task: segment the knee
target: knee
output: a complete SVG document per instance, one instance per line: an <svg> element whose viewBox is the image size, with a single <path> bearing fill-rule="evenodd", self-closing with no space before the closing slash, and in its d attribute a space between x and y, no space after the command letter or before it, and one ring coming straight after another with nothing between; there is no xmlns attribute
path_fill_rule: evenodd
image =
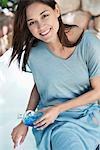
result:
<svg viewBox="0 0 100 150"><path fill-rule="evenodd" d="M64 149L69 150L69 149L71 150L75 149L73 150L85 150L84 146L82 142L78 136L74 134L72 134L74 133L69 131L67 132L63 131L59 131L57 132L52 134L51 142L52 148L52 150L56 150L56 149L60 150Z"/></svg>

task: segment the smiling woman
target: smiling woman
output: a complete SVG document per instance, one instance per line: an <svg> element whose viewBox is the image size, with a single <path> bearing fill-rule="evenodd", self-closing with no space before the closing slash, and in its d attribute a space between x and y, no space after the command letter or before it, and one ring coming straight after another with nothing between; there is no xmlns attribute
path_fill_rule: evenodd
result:
<svg viewBox="0 0 100 150"><path fill-rule="evenodd" d="M54 14L54 10L50 7L46 5L36 3L33 5L28 6L27 11L26 9L26 14L28 22L28 26L30 31L33 35L35 38L36 36L36 38L48 43L50 41L56 38L54 37L58 35L54 35L57 33L59 26L59 25L57 21L57 16L58 18L60 14L59 9L56 5L55 13ZM33 10L35 11L32 11Z"/></svg>
<svg viewBox="0 0 100 150"><path fill-rule="evenodd" d="M37 115L39 112L43 112L43 114L39 119L34 122L32 129L33 133L35 137L38 149L49 150L64 150L62 149L71 150L95 150L100 142L100 106L96 103L100 97L100 41L89 31L84 31L77 26L73 25L65 25L62 23L60 11L58 4L53 0L19 0L18 6L15 17L14 29L13 46L13 50L11 62L16 56L20 66L20 61L24 51L24 55L22 68L23 70L32 72L34 78L35 84L32 90L29 101L26 111L29 110L38 110ZM24 140L28 130L28 125L27 127L22 120L19 125L13 129L12 133L12 137L14 144L15 148L19 139L22 135L21 144Z"/></svg>

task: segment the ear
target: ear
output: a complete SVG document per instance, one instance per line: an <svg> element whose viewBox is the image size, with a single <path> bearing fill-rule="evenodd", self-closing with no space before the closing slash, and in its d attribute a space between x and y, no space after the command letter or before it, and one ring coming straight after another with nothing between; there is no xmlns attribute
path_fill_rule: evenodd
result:
<svg viewBox="0 0 100 150"><path fill-rule="evenodd" d="M58 4L56 4L55 7L55 12L58 18L61 14L60 8Z"/></svg>

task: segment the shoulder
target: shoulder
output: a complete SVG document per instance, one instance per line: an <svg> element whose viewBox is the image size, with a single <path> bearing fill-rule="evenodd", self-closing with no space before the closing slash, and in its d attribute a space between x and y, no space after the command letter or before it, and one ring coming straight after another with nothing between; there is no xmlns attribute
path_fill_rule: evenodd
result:
<svg viewBox="0 0 100 150"><path fill-rule="evenodd" d="M29 56L30 55L31 57L31 55L36 57L37 54L38 56L40 52L41 53L44 48L44 42L40 41L35 45L35 46L31 48Z"/></svg>
<svg viewBox="0 0 100 150"><path fill-rule="evenodd" d="M94 62L92 63L91 64L95 63L95 61L98 61L99 63L100 59L100 41L92 31L88 30L87 29L84 33L82 43L83 50L84 54L84 59L85 57L88 61L89 63L89 61L92 62Z"/></svg>
<svg viewBox="0 0 100 150"><path fill-rule="evenodd" d="M32 46L31 51L35 51L33 52L37 51L36 52L43 48L44 48L44 42L40 41L36 44L37 45L33 47Z"/></svg>
<svg viewBox="0 0 100 150"><path fill-rule="evenodd" d="M84 33L84 38L90 41L96 38L97 39L96 35L90 30L85 30Z"/></svg>
<svg viewBox="0 0 100 150"><path fill-rule="evenodd" d="M83 29L79 27L75 26L77 27L73 27L68 33L65 28L65 33L67 36L68 40L74 43L78 40L81 35L83 31Z"/></svg>
<svg viewBox="0 0 100 150"><path fill-rule="evenodd" d="M28 60L31 61L37 61L39 60L43 57L44 53L45 48L46 50L45 43L41 41L40 41L39 41L36 46L32 47L30 51Z"/></svg>
<svg viewBox="0 0 100 150"><path fill-rule="evenodd" d="M85 45L90 48L94 49L98 49L99 48L100 50L100 39L97 38L95 34L91 31L90 30L86 30L84 33L83 37L84 41L83 39L84 45Z"/></svg>

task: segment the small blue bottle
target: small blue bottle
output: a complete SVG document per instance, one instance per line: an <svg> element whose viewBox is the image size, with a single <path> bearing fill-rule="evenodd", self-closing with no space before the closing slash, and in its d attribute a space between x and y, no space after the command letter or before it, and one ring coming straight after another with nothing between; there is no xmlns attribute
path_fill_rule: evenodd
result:
<svg viewBox="0 0 100 150"><path fill-rule="evenodd" d="M29 110L27 111L26 111L23 117L23 123L27 126L29 126L34 127L33 123L40 118L43 114L43 112L34 112L33 110Z"/></svg>

